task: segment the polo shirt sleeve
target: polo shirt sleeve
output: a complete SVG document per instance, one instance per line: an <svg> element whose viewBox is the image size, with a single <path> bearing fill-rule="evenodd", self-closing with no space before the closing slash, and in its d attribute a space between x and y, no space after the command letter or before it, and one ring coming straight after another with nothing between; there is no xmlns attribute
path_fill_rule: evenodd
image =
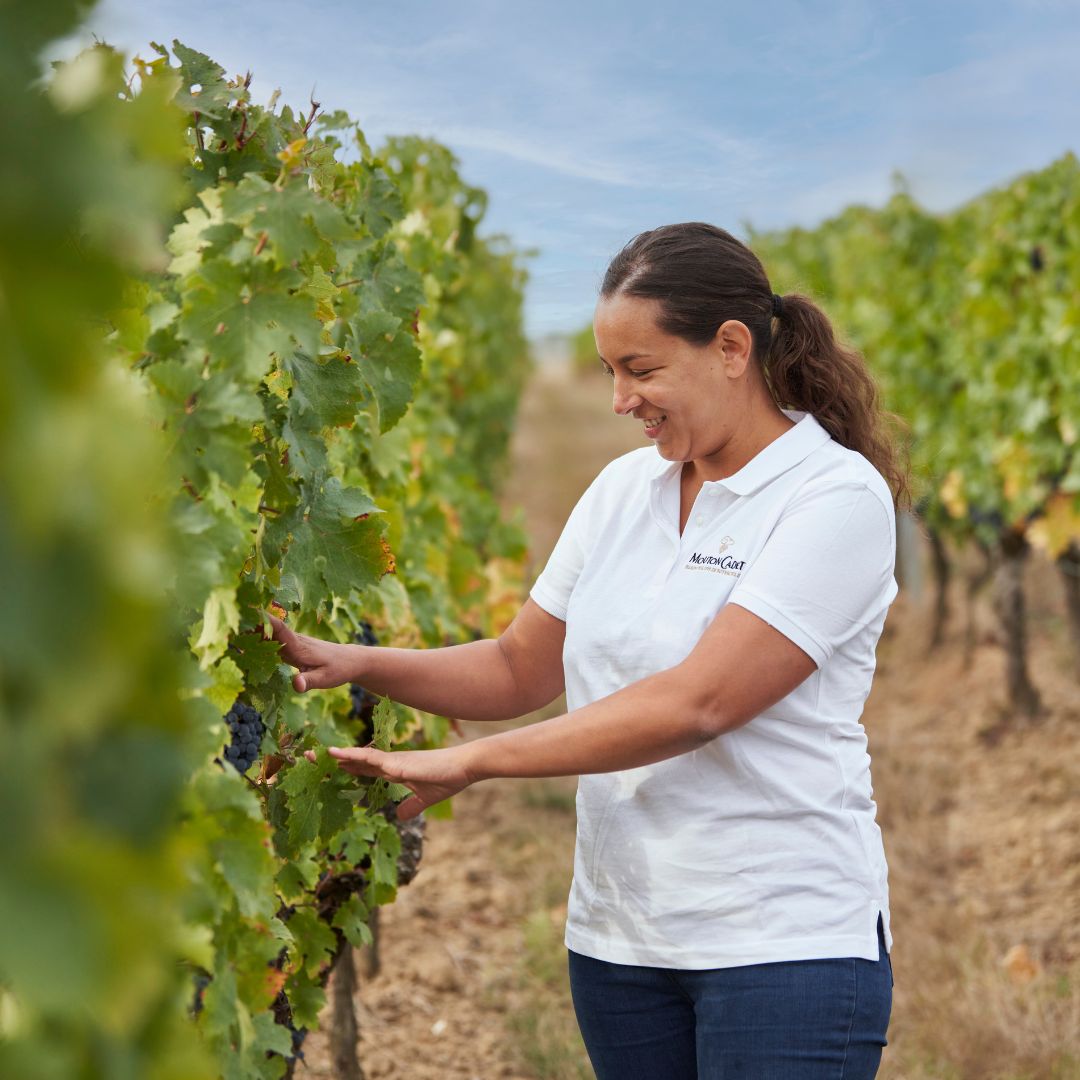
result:
<svg viewBox="0 0 1080 1080"><path fill-rule="evenodd" d="M765 544L732 591L728 601L749 610L788 637L821 667L839 648L879 617L895 597L895 526L891 510L867 484L845 482L800 492L785 508Z"/></svg>
<svg viewBox="0 0 1080 1080"><path fill-rule="evenodd" d="M605 473L601 473L583 494L571 513L545 567L530 591L531 598L548 613L565 622L571 595L584 565L588 546L589 522L600 485Z"/></svg>

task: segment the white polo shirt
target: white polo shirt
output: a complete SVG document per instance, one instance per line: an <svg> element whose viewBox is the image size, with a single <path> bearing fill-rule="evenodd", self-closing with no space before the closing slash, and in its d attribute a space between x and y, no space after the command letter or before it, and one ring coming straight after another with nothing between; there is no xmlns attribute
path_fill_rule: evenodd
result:
<svg viewBox="0 0 1080 1080"><path fill-rule="evenodd" d="M724 604L737 603L778 629L812 658L818 670L767 712L697 750L641 768L579 777L577 841L565 936L566 947L590 957L627 964L695 969L834 957L878 958L877 919L882 912L887 948L891 949L886 864L871 786L866 734L859 720L875 668L875 648L897 587L894 579L895 527L892 497L883 478L863 456L841 446L808 413L786 412L797 423L731 477L703 484L682 536L678 533L681 463L665 461L653 446L638 449L609 463L581 497L530 596L566 625L564 661L568 706L572 711L685 659Z"/></svg>

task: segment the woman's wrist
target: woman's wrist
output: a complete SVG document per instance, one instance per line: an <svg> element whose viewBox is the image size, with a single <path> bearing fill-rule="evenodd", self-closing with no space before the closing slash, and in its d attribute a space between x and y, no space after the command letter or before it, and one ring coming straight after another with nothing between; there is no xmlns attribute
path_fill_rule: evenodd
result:
<svg viewBox="0 0 1080 1080"><path fill-rule="evenodd" d="M342 665L344 677L342 683L356 683L370 690L366 685L365 679L368 669L370 657L368 655L373 647L359 644L342 644L342 646L346 651Z"/></svg>
<svg viewBox="0 0 1080 1080"><path fill-rule="evenodd" d="M457 755L464 773L470 785L482 780L491 779L495 776L486 770L484 761L486 748L484 744L489 741L490 736L473 740L447 749Z"/></svg>

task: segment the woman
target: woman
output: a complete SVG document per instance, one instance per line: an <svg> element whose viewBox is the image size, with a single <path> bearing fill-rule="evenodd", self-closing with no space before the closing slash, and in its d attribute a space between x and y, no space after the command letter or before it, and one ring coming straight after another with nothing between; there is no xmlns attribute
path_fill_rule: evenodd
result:
<svg viewBox="0 0 1080 1080"><path fill-rule="evenodd" d="M403 819L483 778L579 775L577 844L566 931L573 1002L598 1078L872 1078L878 1069L892 998L887 870L875 814L861 714L887 609L896 595L894 500L906 497L905 476L886 437L873 383L859 355L837 345L825 315L803 295L775 296L757 256L727 232L700 222L643 232L616 256L604 277L594 323L598 351L614 385L614 411L642 422L649 445L605 467L577 504L543 573L513 623L499 639L427 651L333 645L274 626L299 692L353 681L430 712L480 721L520 716L550 703L565 687L568 714L447 749L388 754L369 748L330 751L355 775L387 777L413 790L398 810Z"/></svg>

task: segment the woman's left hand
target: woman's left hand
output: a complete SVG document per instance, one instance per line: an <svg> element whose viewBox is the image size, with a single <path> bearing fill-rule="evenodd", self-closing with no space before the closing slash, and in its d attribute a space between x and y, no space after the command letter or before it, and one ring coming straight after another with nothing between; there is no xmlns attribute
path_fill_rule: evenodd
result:
<svg viewBox="0 0 1080 1080"><path fill-rule="evenodd" d="M398 820L408 820L417 816L421 811L458 793L476 780L467 769L465 746L428 750L385 752L369 746L353 748L330 747L328 751L345 771L357 776L380 777L407 787L414 793L397 806ZM315 761L315 753L307 750L306 758Z"/></svg>

